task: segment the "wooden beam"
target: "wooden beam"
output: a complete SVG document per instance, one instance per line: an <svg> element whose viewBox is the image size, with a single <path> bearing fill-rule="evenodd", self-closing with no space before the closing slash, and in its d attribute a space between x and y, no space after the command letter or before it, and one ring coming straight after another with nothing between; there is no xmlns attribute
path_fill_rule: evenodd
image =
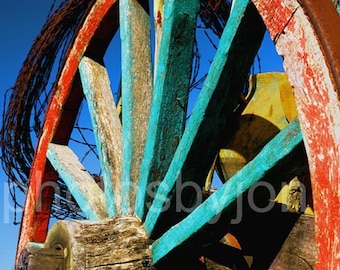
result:
<svg viewBox="0 0 340 270"><path fill-rule="evenodd" d="M108 216L107 207L107 203L105 199L103 191L100 188L95 182L92 176L87 172L71 149L67 146L50 143L48 149L47 156L53 167L59 174L67 186L72 195L85 215L87 219L94 220L102 219Z"/></svg>
<svg viewBox="0 0 340 270"><path fill-rule="evenodd" d="M86 57L80 61L79 70L84 92L87 102L91 118L93 130L95 137L102 171L103 175L104 189L108 210L109 216L114 216L121 213L121 180L122 158L122 128L119 116L115 104L110 86L109 76L105 67Z"/></svg>
<svg viewBox="0 0 340 270"><path fill-rule="evenodd" d="M178 224L170 229L152 244L153 259L155 263L159 261L171 251L181 245L192 237L210 221L230 205L240 195L263 177L274 168L281 165L290 155L302 141L302 136L297 118L268 143L256 157L230 179L219 189L198 207L186 218Z"/></svg>
<svg viewBox="0 0 340 270"><path fill-rule="evenodd" d="M122 58L122 111L123 133L123 159L124 161L122 171L122 210L123 214L129 214L133 213L138 183L138 177L145 144L152 92L152 77L150 27L149 8L147 0L123 0L119 1L120 13L120 27Z"/></svg>
<svg viewBox="0 0 340 270"><path fill-rule="evenodd" d="M163 178L169 166L182 135L185 123L192 63L194 36L199 5L199 0L189 1L180 1L172 0L165 2L164 11L163 26L156 70L154 92L148 128L148 136L139 178L139 191L136 201L136 213L141 219L146 215L145 207L151 200L147 195L147 190L149 183L158 184Z"/></svg>

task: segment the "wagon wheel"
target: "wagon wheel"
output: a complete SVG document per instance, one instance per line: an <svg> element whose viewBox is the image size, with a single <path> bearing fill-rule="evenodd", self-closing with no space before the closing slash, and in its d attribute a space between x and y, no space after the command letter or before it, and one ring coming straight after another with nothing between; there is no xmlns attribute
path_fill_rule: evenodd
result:
<svg viewBox="0 0 340 270"><path fill-rule="evenodd" d="M156 23L161 30L154 78L152 77L151 48L149 38L150 24L147 1L128 1L100 0L95 3L74 40L58 82L58 87L51 98L32 167L17 253L17 258L30 242L43 243L46 239L52 194L50 189L41 189L49 181L55 181L59 173L88 219L108 222L106 217L134 217L142 222L146 237L151 239L152 264L157 266L173 254L195 254L197 248L212 242L225 233L228 221L209 224L212 219L220 214L225 217L238 196L269 174L290 167L289 159L294 158L304 142L306 149L312 183L318 253L317 269L335 269L339 263L339 185L340 173L339 128L340 122L339 89L340 59L336 52L340 49L338 24L340 19L329 1L252 1L234 1L232 10L204 85L188 123L185 123L195 27L199 1L169 1L157 12ZM202 186L222 140L221 136L233 126L235 119L234 109L239 103L239 97L266 28L269 32L278 52L284 57L284 65L295 94L299 118L293 121L264 147L256 157L212 195L188 215L176 214L173 203L175 183L192 181ZM84 96L88 105L103 173L104 191L100 189L93 179L79 163L73 151L67 145L80 104ZM103 64L103 56L119 25L122 47L122 123L115 107L107 72ZM159 185L155 193L150 192L150 183ZM288 169L291 177L297 172ZM190 248L196 250L191 253L185 250ZM216 232L209 236L207 232Z"/></svg>

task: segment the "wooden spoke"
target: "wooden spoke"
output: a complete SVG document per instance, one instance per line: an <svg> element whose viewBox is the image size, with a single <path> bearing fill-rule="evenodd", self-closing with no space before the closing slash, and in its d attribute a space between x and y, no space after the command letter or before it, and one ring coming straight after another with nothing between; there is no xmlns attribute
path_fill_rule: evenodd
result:
<svg viewBox="0 0 340 270"><path fill-rule="evenodd" d="M239 101L239 94L242 89L244 80L247 76L250 66L261 42L264 31L264 27L253 6L246 1L236 2L224 32L221 38L219 46L200 95L196 103L191 117L186 127L185 131L173 158L169 169L163 181L158 188L157 193L146 217L145 224L146 230L151 233L160 215L163 211L163 205L168 200L168 196L170 192L179 178L185 178L181 180L200 181L201 187L217 152L219 143L218 136L228 124L232 126L232 113L237 106ZM203 147L209 140L209 149ZM250 47L247 41L248 39L252 40ZM244 43L248 45L245 47L239 46ZM253 20L257 21L256 25Z"/></svg>
<svg viewBox="0 0 340 270"><path fill-rule="evenodd" d="M149 115L152 91L152 87L150 37L150 23L148 1L144 0L124 0L119 2L121 11L120 15L122 60L122 111L123 131L123 158L124 160L122 172L122 210L123 214L132 213L137 190L138 175L145 145L147 126L147 120Z"/></svg>
<svg viewBox="0 0 340 270"><path fill-rule="evenodd" d="M93 178L81 164L77 157L69 147L67 146L50 143L47 154L49 160L54 168L60 175L83 212L84 212L87 218L91 220L97 220L102 219L108 216L106 201L103 192L95 182Z"/></svg>
<svg viewBox="0 0 340 270"><path fill-rule="evenodd" d="M144 215L145 202L151 199L146 197L147 191L147 187L149 183L156 183L163 178L170 163L183 131L185 123L187 103L189 91L190 73L192 62L192 56L194 40L194 32L196 24L196 19L199 5L199 1L185 1L187 2L169 1L165 2L164 11L164 21L158 62L156 70L154 92L148 128L148 133L147 142L139 178L139 191L136 204L136 213L141 219Z"/></svg>
<svg viewBox="0 0 340 270"><path fill-rule="evenodd" d="M107 202L108 212L110 216L118 215L121 211L121 185L122 151L121 143L122 139L122 130L120 119L114 101L107 72L105 68L92 60L88 58L84 57L79 65L79 69L84 92L90 112L92 123L100 159L100 163L103 173L104 191Z"/></svg>
<svg viewBox="0 0 340 270"><path fill-rule="evenodd" d="M230 179L217 191L198 207L186 218L175 226L170 229L152 245L153 255L153 259L156 263L165 256L172 250L185 242L196 233L213 218L219 214L238 198L237 197L266 175L269 171L282 164L287 158L302 141L302 137L298 120L296 118L289 126L282 131L269 142L256 157L234 176Z"/></svg>

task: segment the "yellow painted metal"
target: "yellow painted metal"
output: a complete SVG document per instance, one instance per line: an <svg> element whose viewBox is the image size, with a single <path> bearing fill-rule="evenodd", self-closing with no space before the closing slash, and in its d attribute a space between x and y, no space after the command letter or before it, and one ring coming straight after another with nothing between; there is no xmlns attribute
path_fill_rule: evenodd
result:
<svg viewBox="0 0 340 270"><path fill-rule="evenodd" d="M285 73L272 72L270 73L263 73L250 76L249 81L250 90L246 98L247 105L241 115L239 126L236 132L230 140L220 150L208 175L205 186L203 190L206 192L211 189L211 185L214 169L216 170L221 180L224 182L231 178L235 173L241 169L258 154L262 147L278 133L288 125L297 115L295 100L291 86ZM290 192L299 182L298 178L296 177L284 186L275 199L275 202L285 204L292 211L299 211L300 205L300 201L296 199L293 200Z"/></svg>
<svg viewBox="0 0 340 270"><path fill-rule="evenodd" d="M235 134L223 147L218 154L217 163L218 172L222 180L226 181L231 177L247 163L254 158L266 143L270 140L281 130L287 126L289 122L297 116L295 102L292 89L288 81L287 75L284 73L272 72L274 73L263 73L255 75L251 75L249 80L250 84L250 90L246 99L248 103L241 116L239 126Z"/></svg>

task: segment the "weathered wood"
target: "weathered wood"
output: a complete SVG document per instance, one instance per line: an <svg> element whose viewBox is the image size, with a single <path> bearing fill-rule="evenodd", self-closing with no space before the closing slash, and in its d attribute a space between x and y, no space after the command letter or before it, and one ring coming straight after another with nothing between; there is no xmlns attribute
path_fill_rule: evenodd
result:
<svg viewBox="0 0 340 270"><path fill-rule="evenodd" d="M79 68L83 89L87 102L92 122L93 131L95 136L97 148L101 166L104 185L104 190L109 216L113 216L121 213L121 189L122 151L122 126L115 104L110 86L110 83L106 68L86 57L84 57L80 63Z"/></svg>
<svg viewBox="0 0 340 270"><path fill-rule="evenodd" d="M200 95L199 96L191 116L187 124L183 135L166 175L159 186L156 194L145 220L146 230L150 233L154 230L157 221L159 217L164 210L163 206L168 199L168 195L172 190L177 180L197 182L199 186L203 186L204 181L216 154L220 146L221 140L225 135L224 132L232 127L234 119L234 110L238 105L240 93L244 86L244 82L248 77L248 72L255 55L261 42L264 31L264 27L253 6L245 1L235 2L236 3L235 4L224 32L219 43L220 45L217 51ZM247 46L239 46L246 42ZM209 147L205 146L209 140ZM166 33L163 27L163 36ZM250 39L252 46L249 46Z"/></svg>
<svg viewBox="0 0 340 270"><path fill-rule="evenodd" d="M317 259L317 252L315 240L315 231L314 216L301 215L290 233L284 243L280 251L270 267L270 270L283 270L290 269L293 265L295 269L304 270L314 269L315 263Z"/></svg>
<svg viewBox="0 0 340 270"><path fill-rule="evenodd" d="M123 161L124 159L122 174L122 214L133 213L138 184L138 176L143 156L145 144L150 107L152 96L152 74L151 53L150 26L149 5L147 0L124 0L119 1L120 9L120 27L122 58L122 111L123 133Z"/></svg>
<svg viewBox="0 0 340 270"><path fill-rule="evenodd" d="M47 157L54 168L59 174L65 183L81 209L89 220L96 220L104 218L108 216L107 207L107 203L103 192L95 182L92 176L87 172L71 149L67 146L54 144L50 143L47 154Z"/></svg>
<svg viewBox="0 0 340 270"><path fill-rule="evenodd" d="M44 244L34 243L29 243L27 247L20 255L17 270L38 270L42 269L49 270L67 270L65 267L65 255L64 250L59 244L55 244L52 248L44 248Z"/></svg>
<svg viewBox="0 0 340 270"><path fill-rule="evenodd" d="M149 183L158 184L165 174L169 166L182 135L185 123L189 89L195 28L199 6L199 1L172 1L165 1L163 27L160 48L160 52L156 69L154 91L148 126L148 130L147 141L139 178L138 195L136 199L136 213L139 217L143 218L146 212L145 207L152 199L146 196L148 193L147 188Z"/></svg>
<svg viewBox="0 0 340 270"><path fill-rule="evenodd" d="M339 134L340 120L340 57L339 53L340 43L340 27L334 27L340 25L340 18L330 0L316 1L309 0L284 2L277 0L264 1L260 0L253 0L265 23L276 46L278 53L284 57L284 66L293 89L307 153L312 185L318 253L317 269L336 269L340 264L340 243L339 239L340 223L340 168L339 164L340 156L340 138Z"/></svg>
<svg viewBox="0 0 340 270"><path fill-rule="evenodd" d="M244 192L268 173L276 167L282 165L293 152L296 147L302 143L302 135L300 131L299 123L297 118L271 140L254 159L245 166L242 171L237 173L219 189L198 207L187 217L175 226L170 229L152 244L152 249L154 262L158 261L168 254L169 252L178 247L194 235L212 219L218 215L233 202Z"/></svg>
<svg viewBox="0 0 340 270"><path fill-rule="evenodd" d="M105 219L98 222L80 221L59 221L52 227L47 237L45 244L46 249L52 248L57 244L63 248L65 255L65 269L69 270L76 269L139 269L153 269L151 255L149 239L140 220L134 217L116 217Z"/></svg>

